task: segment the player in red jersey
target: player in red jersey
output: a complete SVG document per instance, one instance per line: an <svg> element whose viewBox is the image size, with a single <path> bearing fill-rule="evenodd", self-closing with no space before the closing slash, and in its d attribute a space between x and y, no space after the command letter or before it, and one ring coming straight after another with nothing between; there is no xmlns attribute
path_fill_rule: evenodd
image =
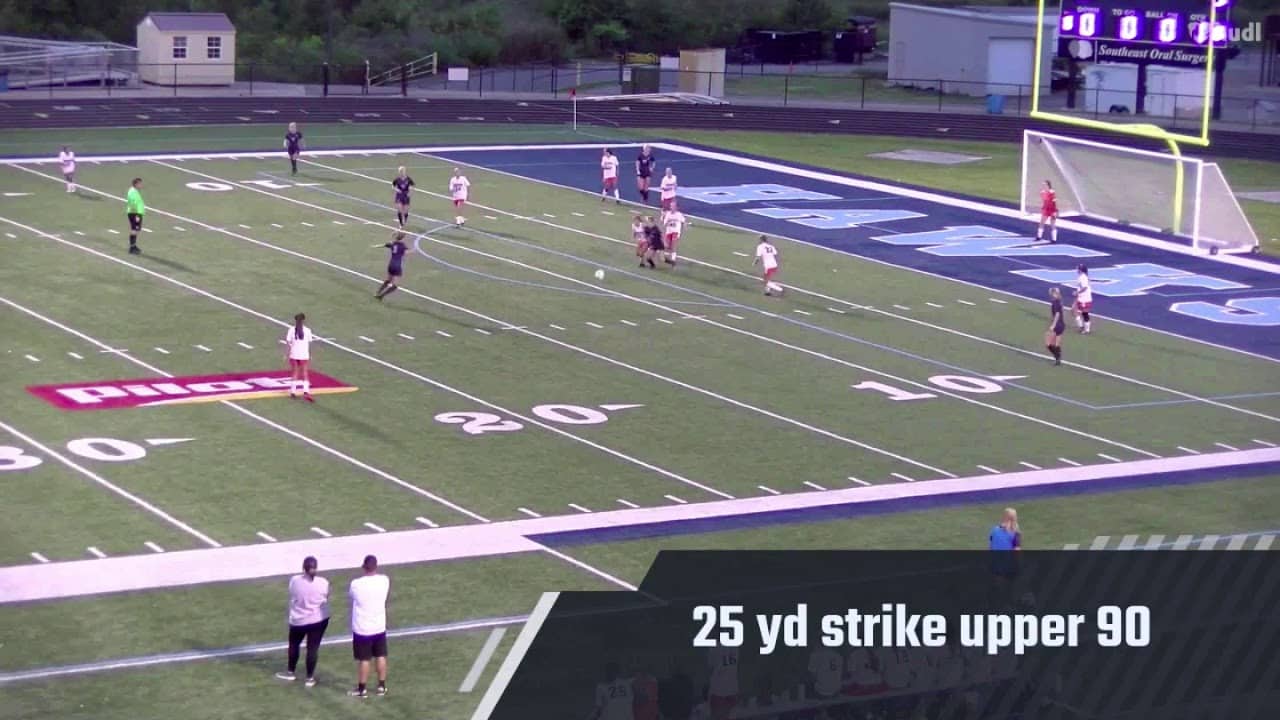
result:
<svg viewBox="0 0 1280 720"><path fill-rule="evenodd" d="M602 170L602 185L601 202L605 201L611 193L617 204L621 204L619 190L617 185L619 160L607 147L603 152L600 165Z"/></svg>
<svg viewBox="0 0 1280 720"><path fill-rule="evenodd" d="M1051 234L1048 241L1057 243L1057 233L1056 222L1059 212L1056 200L1056 194L1049 180L1045 180L1040 195L1042 208L1041 215L1036 235L1036 240L1041 242L1046 222L1049 226Z"/></svg>
<svg viewBox="0 0 1280 720"><path fill-rule="evenodd" d="M678 246L682 233L687 221L685 217L678 209L673 200L669 210L663 214L663 221L665 232L665 241L667 252L665 259L666 263L674 266L678 258Z"/></svg>

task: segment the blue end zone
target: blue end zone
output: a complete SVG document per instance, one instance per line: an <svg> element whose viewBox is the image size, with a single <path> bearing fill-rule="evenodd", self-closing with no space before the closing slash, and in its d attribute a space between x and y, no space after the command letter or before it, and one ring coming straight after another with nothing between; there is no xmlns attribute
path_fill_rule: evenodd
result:
<svg viewBox="0 0 1280 720"><path fill-rule="evenodd" d="M797 164L771 170L758 165L778 161L757 157L738 162L699 155L719 150L684 144L688 152L656 149L659 171L670 165L679 177L681 207L692 215L1037 300L1046 300L1049 286L1074 286L1076 265L1087 264L1095 296L1094 307L1099 315L1280 361L1280 264L1255 256L1247 258L1194 256L1139 244L1143 239L1185 244L1185 240L1091 222L1081 230L1060 229L1058 244L1034 243L1035 222L1014 216L1014 209L993 201L957 196L918 198L931 191ZM596 151L533 148L444 152L438 157L591 192L599 192L599 157ZM620 150L622 190L630 200L638 198L632 178L633 150ZM1119 231L1134 235L1139 243L1108 237Z"/></svg>
<svg viewBox="0 0 1280 720"><path fill-rule="evenodd" d="M528 539L545 545L561 547L767 527L787 524L819 522L869 516L937 509L988 502L1008 503L1019 500L1080 495L1136 489L1208 483L1231 479L1246 479L1280 473L1280 463L1262 463L1249 465L1160 473L1092 481L950 494L779 511L628 526L598 528L533 536Z"/></svg>

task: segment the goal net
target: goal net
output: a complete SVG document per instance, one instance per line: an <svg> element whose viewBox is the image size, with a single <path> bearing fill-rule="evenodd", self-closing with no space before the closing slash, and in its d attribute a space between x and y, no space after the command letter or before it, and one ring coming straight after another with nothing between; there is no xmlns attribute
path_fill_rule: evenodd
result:
<svg viewBox="0 0 1280 720"><path fill-rule="evenodd" d="M1060 216L1087 216L1186 238L1194 248L1205 251L1252 252L1259 242L1240 206L1217 165L1197 159L1027 130L1024 135L1021 187L1021 211L1026 215L1040 215L1040 190L1047 179L1056 191Z"/></svg>

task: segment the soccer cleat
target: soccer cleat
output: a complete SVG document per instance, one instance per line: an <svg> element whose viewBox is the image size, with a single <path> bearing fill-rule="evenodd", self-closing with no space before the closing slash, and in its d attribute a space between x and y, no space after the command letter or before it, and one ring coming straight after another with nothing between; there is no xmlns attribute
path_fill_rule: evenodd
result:
<svg viewBox="0 0 1280 720"><path fill-rule="evenodd" d="M129 254L134 255L138 255L142 254L140 248L136 246L130 246L129 251L128 249Z"/></svg>
<svg viewBox="0 0 1280 720"><path fill-rule="evenodd" d="M387 689L385 685L379 685L376 690L376 694L379 696L385 696L387 693Z"/></svg>
<svg viewBox="0 0 1280 720"><path fill-rule="evenodd" d="M304 393L303 398L306 402L313 403L315 402L314 398L312 397L310 393Z"/></svg>
<svg viewBox="0 0 1280 720"><path fill-rule="evenodd" d="M309 677L305 682L305 687L310 688L317 686L317 680L313 677Z"/></svg>
<svg viewBox="0 0 1280 720"><path fill-rule="evenodd" d="M296 676L295 673L287 671L276 672L275 677L281 680L289 681L291 682L296 680Z"/></svg>
<svg viewBox="0 0 1280 720"><path fill-rule="evenodd" d="M368 697L367 690L358 688L354 688L348 691L348 696L362 699Z"/></svg>
<svg viewBox="0 0 1280 720"><path fill-rule="evenodd" d="M645 262L647 262L649 268L654 269L656 268L656 266L652 259L649 259Z"/></svg>

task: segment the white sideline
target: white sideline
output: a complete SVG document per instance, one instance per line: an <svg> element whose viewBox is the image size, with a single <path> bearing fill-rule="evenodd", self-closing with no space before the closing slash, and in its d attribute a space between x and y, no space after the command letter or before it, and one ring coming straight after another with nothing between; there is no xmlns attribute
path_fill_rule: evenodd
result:
<svg viewBox="0 0 1280 720"><path fill-rule="evenodd" d="M546 534L625 528L682 521L739 518L773 512L806 510L973 493L1002 493L1013 489L1060 485L1084 485L1102 480L1164 473L1226 468L1280 462L1280 447L1244 451L1021 472L831 490L824 493L803 493L609 511L385 533L296 540L267 545L248 545L0 568L0 604L280 576L295 572L299 558L314 554L326 568L338 570L358 567L366 554L376 553L383 564L395 565L546 550L537 540Z"/></svg>

